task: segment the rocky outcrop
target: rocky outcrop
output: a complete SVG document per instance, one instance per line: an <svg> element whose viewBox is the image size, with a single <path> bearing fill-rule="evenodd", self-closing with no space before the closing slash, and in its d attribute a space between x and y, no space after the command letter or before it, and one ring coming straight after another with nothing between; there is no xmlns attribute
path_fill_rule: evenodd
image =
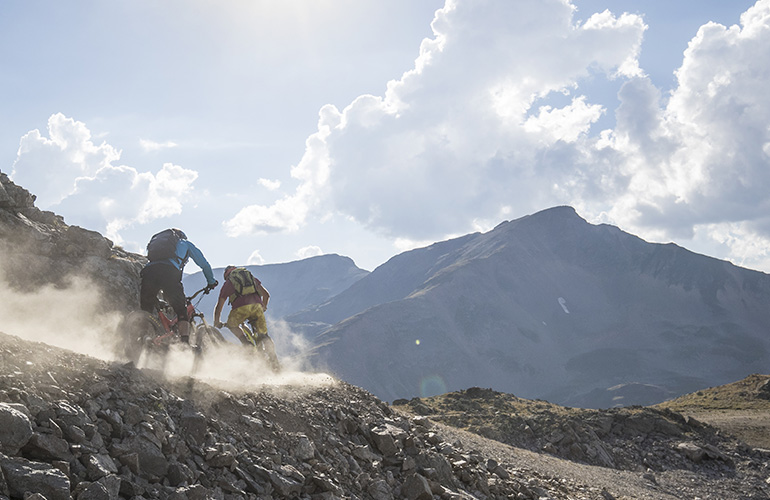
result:
<svg viewBox="0 0 770 500"><path fill-rule="evenodd" d="M656 472L673 469L692 470L696 468L715 470L733 470L736 463L721 449L734 450L742 447L735 439L717 433L714 428L670 410L651 407L616 408L604 410L568 408L541 401L532 401L482 388L476 387L431 398L394 401L394 406L504 443L538 452L543 452L577 462L616 469L643 472Z"/></svg>
<svg viewBox="0 0 770 500"><path fill-rule="evenodd" d="M35 196L11 181L4 173L0 172L0 269L5 280L10 287L23 292L34 291L43 286L48 285L64 288L75 279L83 279L100 290L105 309L124 311L138 308L138 294L139 272L145 261L142 256L125 251L97 233L77 226L68 226L62 217L48 211L42 211L34 206Z"/></svg>
<svg viewBox="0 0 770 500"><path fill-rule="evenodd" d="M756 397L767 400L770 399L770 380L765 380L758 384L756 391Z"/></svg>

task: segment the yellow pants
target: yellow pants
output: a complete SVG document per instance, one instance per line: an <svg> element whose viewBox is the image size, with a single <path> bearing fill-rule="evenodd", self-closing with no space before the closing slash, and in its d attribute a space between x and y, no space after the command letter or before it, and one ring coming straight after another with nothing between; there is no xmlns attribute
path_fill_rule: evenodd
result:
<svg viewBox="0 0 770 500"><path fill-rule="evenodd" d="M252 321L256 328L258 334L267 334L267 326L263 310L261 304L248 304L243 306L233 309L229 313L226 325L231 331L239 330L248 338L249 336L240 325L247 321Z"/></svg>

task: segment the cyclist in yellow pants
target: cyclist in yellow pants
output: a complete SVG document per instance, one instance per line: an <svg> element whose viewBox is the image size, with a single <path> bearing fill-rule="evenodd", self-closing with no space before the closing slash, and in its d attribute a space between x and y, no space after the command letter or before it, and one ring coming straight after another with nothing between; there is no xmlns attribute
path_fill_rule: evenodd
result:
<svg viewBox="0 0 770 500"><path fill-rule="evenodd" d="M214 312L214 325L219 328L226 326L244 345L253 345L248 330L242 325L247 322L255 326L256 334L267 335L267 327L264 314L270 297L269 293L257 278L253 277L248 270L234 266L228 266L224 272L224 280ZM238 287L238 281L234 279L245 271L253 281L243 287ZM230 302L231 310L225 324L220 322L221 313L226 299Z"/></svg>
<svg viewBox="0 0 770 500"><path fill-rule="evenodd" d="M228 266L224 273L224 281L214 313L214 323L217 328L223 326L220 320L222 309L226 300L230 300L231 308L226 324L228 328L241 342L246 347L253 348L262 355L270 368L275 373L281 372L281 365L276 355L274 345L267 332L267 327L264 314L270 297L269 293L257 278L252 275L248 270L242 267ZM249 323L250 328L244 324Z"/></svg>

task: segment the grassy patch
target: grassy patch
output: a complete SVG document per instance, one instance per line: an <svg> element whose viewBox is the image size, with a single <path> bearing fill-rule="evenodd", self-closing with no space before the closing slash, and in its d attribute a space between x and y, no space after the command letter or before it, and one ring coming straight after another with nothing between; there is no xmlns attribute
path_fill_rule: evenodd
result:
<svg viewBox="0 0 770 500"><path fill-rule="evenodd" d="M753 374L744 379L733 383L701 390L696 392L684 395L678 398L655 405L658 408L664 408L679 412L703 410L770 410L770 375Z"/></svg>

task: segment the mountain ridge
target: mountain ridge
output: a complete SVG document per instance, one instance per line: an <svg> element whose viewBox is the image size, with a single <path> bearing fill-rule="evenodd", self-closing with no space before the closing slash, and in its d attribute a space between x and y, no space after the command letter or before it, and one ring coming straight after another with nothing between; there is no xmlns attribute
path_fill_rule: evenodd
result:
<svg viewBox="0 0 770 500"><path fill-rule="evenodd" d="M359 311L317 333L315 354L325 367L388 400L419 395L423 379L442 379L436 390L492 385L495 389L577 406L597 404L603 398L595 394L620 384L630 388L637 384L662 387L662 394L680 394L693 388L739 377L746 370L759 371L770 350L761 326L770 320L763 304L770 299L770 276L696 253L672 244L652 244L612 226L589 224L570 207L557 207L499 225L488 233L470 235L432 246L444 250L440 266L417 259L411 262L414 275L400 282L413 288L403 296ZM357 288L377 286L379 276L388 273L391 280L401 277L393 259L355 284ZM323 306L331 311L344 297L345 291ZM634 405L631 391L619 400ZM406 253L399 256L402 261L415 254ZM351 359L353 352L367 361Z"/></svg>

